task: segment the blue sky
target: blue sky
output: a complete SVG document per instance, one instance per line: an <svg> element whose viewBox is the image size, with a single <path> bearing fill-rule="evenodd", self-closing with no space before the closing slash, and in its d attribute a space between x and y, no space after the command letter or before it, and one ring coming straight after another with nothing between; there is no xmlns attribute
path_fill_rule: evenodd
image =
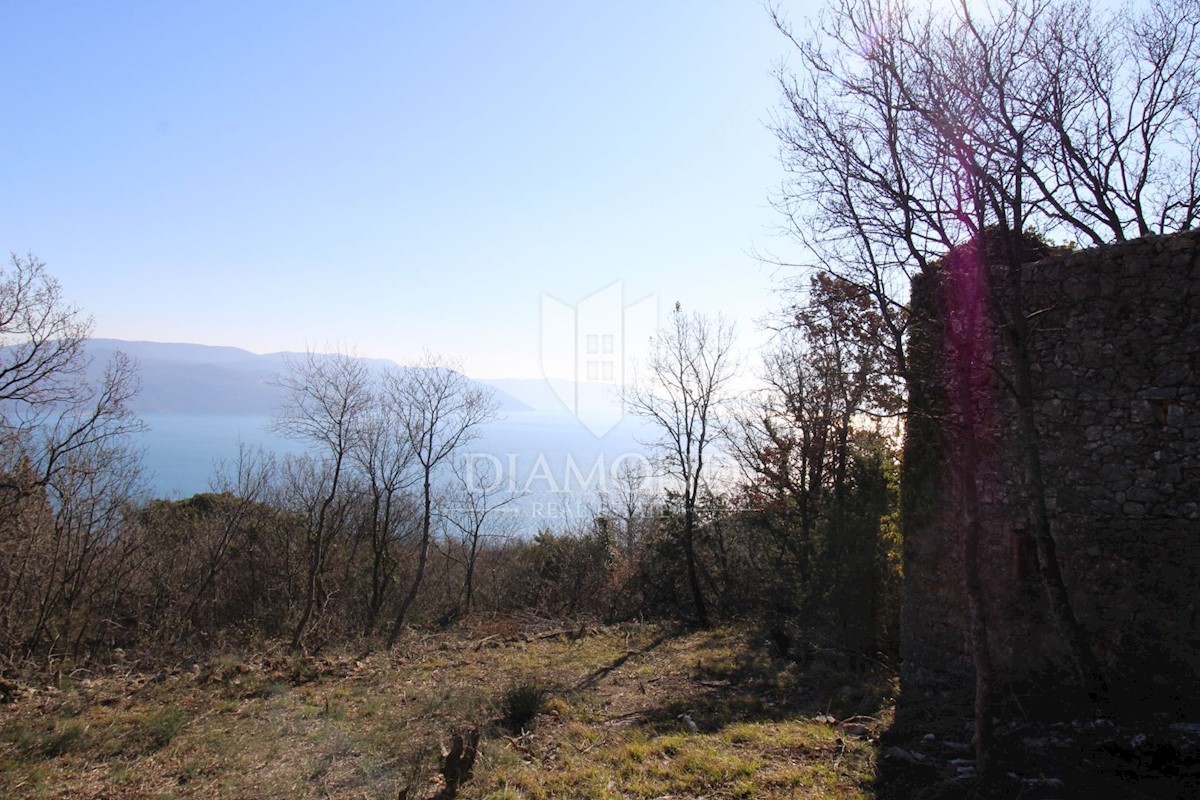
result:
<svg viewBox="0 0 1200 800"><path fill-rule="evenodd" d="M427 348L463 360L466 372L481 377L539 376L542 294L571 304L619 280L630 303L645 296L735 318L751 344L755 320L777 306L776 277L749 254L755 249L788 252L768 197L781 177L774 138L765 125L779 97L770 72L787 49L758 2L523 2L16 2L0 0L0 110L0 248L40 256L74 301L96 317L98 336L239 346L258 352L343 346L367 356L406 360Z"/></svg>

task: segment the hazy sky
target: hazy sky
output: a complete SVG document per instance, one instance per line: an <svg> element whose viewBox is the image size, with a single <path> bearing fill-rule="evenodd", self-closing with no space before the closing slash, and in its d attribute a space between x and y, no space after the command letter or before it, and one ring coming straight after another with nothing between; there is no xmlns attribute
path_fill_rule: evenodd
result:
<svg viewBox="0 0 1200 800"><path fill-rule="evenodd" d="M749 254L753 249L786 250L767 200L781 176L773 135L764 127L779 97L770 72L786 49L760 4L751 0L476 2L52 2L0 0L0 249L39 255L75 302L95 316L100 337L236 345L258 352L344 345L363 355L404 360L427 348L465 360L466 372L481 377L539 376L542 295L570 304L621 280L629 303L657 294L664 311L674 304L735 317L744 331L777 303L772 274Z"/></svg>

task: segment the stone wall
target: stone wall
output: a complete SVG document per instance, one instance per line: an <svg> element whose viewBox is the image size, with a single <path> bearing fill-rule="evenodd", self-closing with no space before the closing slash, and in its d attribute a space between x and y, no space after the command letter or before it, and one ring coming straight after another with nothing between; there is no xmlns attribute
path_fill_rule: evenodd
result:
<svg viewBox="0 0 1200 800"><path fill-rule="evenodd" d="M1200 314L1200 231L1057 255L1024 266L1022 279L1026 312L1030 318L1035 402L1053 535L1071 600L1115 693L1131 700L1153 696L1179 705L1200 705ZM914 285L915 320L910 345L915 372L904 476L905 581L902 614L902 715L967 683L971 673L961 561L961 512L946 453L946 437L938 435L948 405L942 377L941 281L921 280ZM1004 386L1007 367L1004 340L992 327L995 364L979 482L982 506L981 560L993 658L1001 684L1034 685L1051 693L1064 678L1063 648L1050 623L1037 574L1016 454L1016 420L1011 392Z"/></svg>

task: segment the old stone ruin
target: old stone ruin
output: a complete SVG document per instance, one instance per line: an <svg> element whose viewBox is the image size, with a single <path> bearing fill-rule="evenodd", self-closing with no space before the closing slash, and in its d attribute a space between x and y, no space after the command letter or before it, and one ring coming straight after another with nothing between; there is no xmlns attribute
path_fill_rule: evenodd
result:
<svg viewBox="0 0 1200 800"><path fill-rule="evenodd" d="M1106 715L1155 711L1177 722L1200 718L1200 231L1076 251L1042 250L1042 257L1020 267L1020 303L1029 328L1026 337L1033 413L1043 474L1044 501L1068 598L1107 684ZM967 697L972 677L968 598L963 579L963 493L951 460L961 457L957 414L948 376L953 372L950 317L964 301L948 280L921 279L913 287L912 368L926 390L914 392L904 467L904 576L900 724L919 725ZM985 269L991 302L982 304L983 324L975 389L980 576L998 700L1027 714L1050 707L1078 694L1037 570L1029 509L1029 474L1023 461L1011 353L994 310L1013 299L1011 276L994 263Z"/></svg>

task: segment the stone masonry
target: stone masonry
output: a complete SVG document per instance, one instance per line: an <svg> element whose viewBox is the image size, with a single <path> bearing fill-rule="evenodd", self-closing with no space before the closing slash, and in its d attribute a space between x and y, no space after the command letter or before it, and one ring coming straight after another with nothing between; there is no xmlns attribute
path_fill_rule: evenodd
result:
<svg viewBox="0 0 1200 800"><path fill-rule="evenodd" d="M1068 593L1115 695L1133 702L1161 701L1182 708L1200 706L1200 231L1050 256L1022 268L1026 313L1030 320L1035 402L1052 528ZM959 505L937 421L947 401L937 389L943 346L939 314L945 300L930 280L914 284L913 365L933 389L914 394L905 459L904 487L905 577L902 614L902 715L969 683L971 674L966 595L962 583ZM1014 441L1017 432L1012 395L1004 386L1004 340L993 330L996 363L979 476L982 528L980 552L992 652L999 684L1053 693L1066 676L1063 648L1050 622L1037 574Z"/></svg>

